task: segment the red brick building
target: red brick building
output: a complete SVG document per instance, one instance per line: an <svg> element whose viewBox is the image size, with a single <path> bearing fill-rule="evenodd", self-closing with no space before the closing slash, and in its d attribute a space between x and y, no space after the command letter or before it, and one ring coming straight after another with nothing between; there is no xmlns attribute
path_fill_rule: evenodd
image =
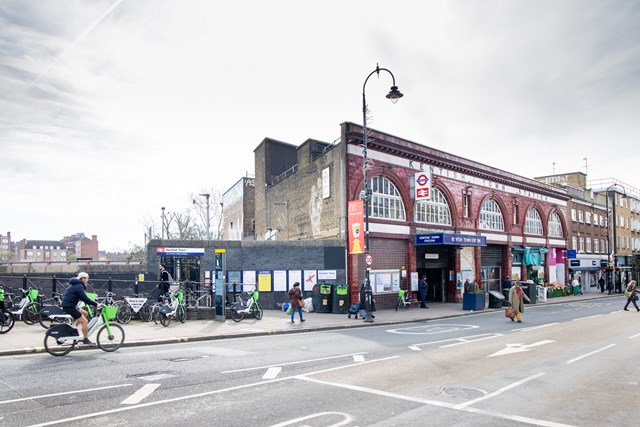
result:
<svg viewBox="0 0 640 427"><path fill-rule="evenodd" d="M377 304L383 307L394 303L399 288L416 290L418 277L426 275L430 284L429 300L460 302L462 295L462 284L465 279L475 280L486 289L500 291L506 276L517 280L535 278L545 282L566 282L565 252L567 245L567 203L570 198L563 189L498 169L391 135L369 129L368 146L368 174L371 188L369 216L370 232L369 251L373 258L370 276ZM361 198L364 187L362 126L347 122L342 124L340 140L332 144L309 140L298 147L267 138L256 149L255 225L257 237L278 235L278 239L294 240L311 239L338 239L345 242L348 281L351 285L351 300L357 300L358 288L365 276L365 255L348 255L348 203ZM422 171L431 173L431 200L416 202L414 195L415 174Z"/></svg>

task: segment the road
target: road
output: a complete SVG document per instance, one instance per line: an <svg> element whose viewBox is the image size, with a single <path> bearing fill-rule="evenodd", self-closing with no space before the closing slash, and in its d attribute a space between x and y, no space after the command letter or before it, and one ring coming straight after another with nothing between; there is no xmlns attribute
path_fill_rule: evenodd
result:
<svg viewBox="0 0 640 427"><path fill-rule="evenodd" d="M331 331L122 349L117 352L82 351L58 359L46 354L3 357L0 384L0 426L174 425L185 422L191 425L270 426L395 426L414 425L510 426L517 425L565 426L636 425L640 410L637 405L638 381L627 367L635 362L640 346L639 313L621 311L622 297L601 300L526 307L523 323L512 323L499 312L485 312L469 316L426 322Z"/></svg>

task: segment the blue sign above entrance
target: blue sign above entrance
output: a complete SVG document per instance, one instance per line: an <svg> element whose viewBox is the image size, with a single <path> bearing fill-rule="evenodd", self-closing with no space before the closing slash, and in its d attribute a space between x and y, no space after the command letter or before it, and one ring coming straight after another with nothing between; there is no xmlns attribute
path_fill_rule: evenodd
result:
<svg viewBox="0 0 640 427"><path fill-rule="evenodd" d="M445 245L468 246L487 246L486 237L482 236L458 234L436 233L432 233L428 234L418 234L414 235L414 241L415 245Z"/></svg>

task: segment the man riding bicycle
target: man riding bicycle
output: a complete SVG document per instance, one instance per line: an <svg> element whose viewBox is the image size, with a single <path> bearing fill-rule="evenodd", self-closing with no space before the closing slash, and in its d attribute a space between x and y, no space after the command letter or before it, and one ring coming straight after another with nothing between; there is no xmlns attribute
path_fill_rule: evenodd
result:
<svg viewBox="0 0 640 427"><path fill-rule="evenodd" d="M89 279L89 275L85 272L80 272L77 277L69 280L69 288L67 288L63 297L61 306L64 312L72 316L76 325L81 325L82 333L84 337L82 343L86 345L90 345L92 344L88 337L88 330L87 311L77 308L78 303L82 301L86 304L91 305L97 308L102 306L89 298L86 293L86 285Z"/></svg>

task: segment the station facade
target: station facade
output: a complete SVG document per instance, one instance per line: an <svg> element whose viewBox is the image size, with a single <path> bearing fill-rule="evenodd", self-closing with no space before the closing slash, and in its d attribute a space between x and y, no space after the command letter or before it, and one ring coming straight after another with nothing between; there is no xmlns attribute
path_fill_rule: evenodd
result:
<svg viewBox="0 0 640 427"><path fill-rule="evenodd" d="M417 290L418 277L427 276L430 286L428 300L448 302L461 302L464 280L476 281L486 290L501 291L504 279L566 283L567 205L570 198L565 190L369 128L367 158L371 192L369 202L369 235L370 275L377 306L393 305L399 288ZM364 179L362 126L348 122L341 124L341 138L332 144L309 140L298 147L266 138L255 150L255 225L256 235L284 240L335 239L344 243L348 282L351 286L352 302L356 299L366 271L365 255L349 247L349 234L353 225L349 223L349 203L363 199ZM430 177L430 199L415 201L416 174L422 172Z"/></svg>

